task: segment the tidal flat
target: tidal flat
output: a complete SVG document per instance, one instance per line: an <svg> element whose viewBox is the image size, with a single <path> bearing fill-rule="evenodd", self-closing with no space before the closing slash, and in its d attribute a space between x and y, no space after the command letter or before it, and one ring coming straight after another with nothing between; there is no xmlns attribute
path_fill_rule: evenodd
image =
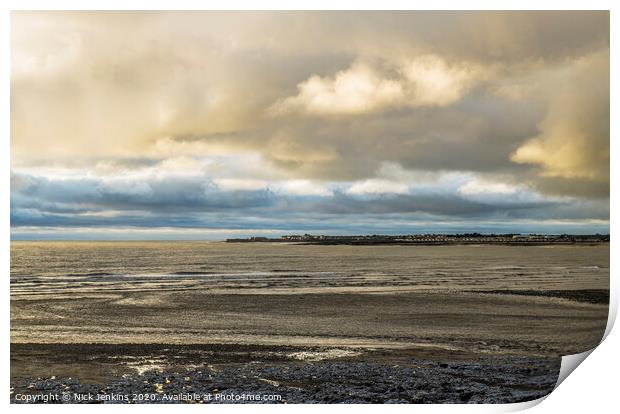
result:
<svg viewBox="0 0 620 414"><path fill-rule="evenodd" d="M326 402L417 403L517 402L538 398L552 391L558 375L561 356L585 351L597 345L605 330L608 309L604 299L609 285L609 246L510 247L506 246L318 246L164 242L14 242L11 247L11 396L42 393L61 393L107 395L153 394L153 399L108 402L229 402L322 403ZM256 401L228 399L201 401L182 399L162 401L163 396L191 394L207 395L279 395L279 399Z"/></svg>

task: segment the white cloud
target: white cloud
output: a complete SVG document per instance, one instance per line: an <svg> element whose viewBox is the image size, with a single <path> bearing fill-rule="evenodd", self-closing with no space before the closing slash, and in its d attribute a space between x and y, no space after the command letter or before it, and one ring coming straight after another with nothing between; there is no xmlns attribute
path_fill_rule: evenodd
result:
<svg viewBox="0 0 620 414"><path fill-rule="evenodd" d="M314 114L357 114L370 112L382 107L394 104L403 99L403 92L401 84L395 80L381 78L378 74L365 64L358 62L349 68L339 72L333 77L322 77L315 75L298 85L298 95L278 101L270 110L272 114L279 114L294 111L301 110Z"/></svg>
<svg viewBox="0 0 620 414"><path fill-rule="evenodd" d="M280 195L303 196L333 196L333 191L328 187L330 185L310 180L288 180L272 181L247 178L215 178L213 181L221 191L247 191L270 190Z"/></svg>
<svg viewBox="0 0 620 414"><path fill-rule="evenodd" d="M356 182L347 189L346 193L354 195L377 194L407 194L409 191L409 186L406 184L401 182L382 179L370 179Z"/></svg>
<svg viewBox="0 0 620 414"><path fill-rule="evenodd" d="M220 190L227 191L254 191L269 188L269 183L268 181L252 179L248 178L216 178L212 180L217 186Z"/></svg>
<svg viewBox="0 0 620 414"><path fill-rule="evenodd" d="M446 106L459 100L477 79L481 73L481 69L465 62L458 65L450 65L436 55L425 55L415 59L405 66L403 70L405 77L411 84L413 90L409 95L409 104L416 106Z"/></svg>
<svg viewBox="0 0 620 414"><path fill-rule="evenodd" d="M555 93L550 95L549 107L544 119L539 124L539 134L527 140L509 157L514 163L537 165L540 170L540 175L545 177L578 178L595 181L609 182L609 110L609 54L604 51L591 54L576 60L569 70L562 71L554 84L556 88Z"/></svg>
<svg viewBox="0 0 620 414"><path fill-rule="evenodd" d="M511 185L505 183L499 182L494 182L478 179L472 179L459 187L458 192L465 195L492 194L513 194L517 192L517 188Z"/></svg>
<svg viewBox="0 0 620 414"><path fill-rule="evenodd" d="M329 196L333 195L333 191L331 191L327 185L310 180L305 180L289 180L280 182L274 185L276 191L279 192L291 195L302 196Z"/></svg>
<svg viewBox="0 0 620 414"><path fill-rule="evenodd" d="M465 63L450 65L437 55L423 55L393 67L395 78L391 78L367 64L358 61L347 69L340 71L333 77L323 77L314 75L297 85L298 94L278 101L268 109L271 115L280 115L292 112L302 112L315 115L347 115L374 112L388 107L405 106L446 106L459 100L483 72L480 67Z"/></svg>

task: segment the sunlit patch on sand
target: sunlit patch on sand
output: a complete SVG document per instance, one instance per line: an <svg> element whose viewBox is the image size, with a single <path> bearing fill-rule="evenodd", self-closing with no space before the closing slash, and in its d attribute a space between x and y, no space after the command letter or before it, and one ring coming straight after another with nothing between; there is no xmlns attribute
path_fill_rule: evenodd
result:
<svg viewBox="0 0 620 414"><path fill-rule="evenodd" d="M350 350L340 349L328 349L330 350L318 351L304 351L289 353L287 357L304 361L319 361L327 359L332 359L348 357L356 356L361 354L362 352Z"/></svg>
<svg viewBox="0 0 620 414"><path fill-rule="evenodd" d="M117 305L130 306L143 306L158 305L163 303L162 298L158 296L152 295L139 298L135 297L126 297L122 299L113 302Z"/></svg>
<svg viewBox="0 0 620 414"><path fill-rule="evenodd" d="M142 358L136 358L136 360L126 362L125 365L131 369L135 370L137 374L141 375L145 373L153 371L157 372L161 372L168 367L166 358L162 356L163 357L158 357L146 359ZM125 358L131 358L130 356Z"/></svg>

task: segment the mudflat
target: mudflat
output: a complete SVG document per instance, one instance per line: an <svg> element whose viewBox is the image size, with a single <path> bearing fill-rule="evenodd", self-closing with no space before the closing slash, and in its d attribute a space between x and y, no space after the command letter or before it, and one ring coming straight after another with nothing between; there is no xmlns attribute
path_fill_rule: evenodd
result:
<svg viewBox="0 0 620 414"><path fill-rule="evenodd" d="M215 295L197 292L131 293L104 297L84 297L76 299L12 300L11 376L14 393L67 391L105 395L153 394L152 400L135 402L160 402L164 395L199 392L204 395L224 392L278 395L284 402L512 402L538 398L553 390L559 369L559 355L581 352L597 344L605 328L607 306L559 298L463 292L421 292L398 294Z"/></svg>
<svg viewBox="0 0 620 414"><path fill-rule="evenodd" d="M418 247L285 246L236 246L213 244L51 244L18 245L12 269L11 332L11 371L12 401L16 395L72 393L143 398L113 402L512 402L538 398L550 392L556 383L561 356L585 351L599 344L607 322L608 249L600 247L563 247L547 249L528 247ZM232 398L247 394L272 397L259 401ZM220 399L186 400L191 393Z"/></svg>
<svg viewBox="0 0 620 414"><path fill-rule="evenodd" d="M411 292L400 294L280 294L276 295L212 294L196 291L182 292L130 292L97 296L12 300L12 343L120 343L199 344L227 343L277 345L391 347L428 346L449 349L493 353L513 353L525 355L565 355L584 351L596 345L601 338L606 324L607 306L580 302L561 298L464 292Z"/></svg>

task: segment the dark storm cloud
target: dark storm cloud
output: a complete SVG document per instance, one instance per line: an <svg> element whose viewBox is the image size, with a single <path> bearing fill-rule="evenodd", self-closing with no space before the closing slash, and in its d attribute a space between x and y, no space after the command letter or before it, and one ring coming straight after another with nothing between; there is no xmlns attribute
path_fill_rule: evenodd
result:
<svg viewBox="0 0 620 414"><path fill-rule="evenodd" d="M269 206L274 203L274 195L264 190L240 192L220 192L212 182L195 178L169 178L135 182L106 182L94 179L74 179L52 180L45 178L12 175L12 181L14 189L12 203L15 207L34 207L49 204L56 206L80 206L85 210L92 208L96 212L105 209L136 210L153 210L167 212L201 211L235 209L248 209Z"/></svg>
<svg viewBox="0 0 620 414"><path fill-rule="evenodd" d="M11 223L12 227L140 227L153 228L162 227L232 229L255 228L292 229L309 228L332 228L334 220L346 227L364 229L363 221L368 219L374 229L382 222L390 228L390 221L493 219L561 219L565 220L584 219L595 220L604 219L608 214L605 204L580 206L569 202L528 201L510 202L500 199L472 200L455 193L442 193L352 195L337 191L329 196L300 196L278 193L268 190L246 191L223 191L210 181L193 178L142 181L138 184L126 183L113 186L96 179L55 180L14 174L12 178Z"/></svg>

